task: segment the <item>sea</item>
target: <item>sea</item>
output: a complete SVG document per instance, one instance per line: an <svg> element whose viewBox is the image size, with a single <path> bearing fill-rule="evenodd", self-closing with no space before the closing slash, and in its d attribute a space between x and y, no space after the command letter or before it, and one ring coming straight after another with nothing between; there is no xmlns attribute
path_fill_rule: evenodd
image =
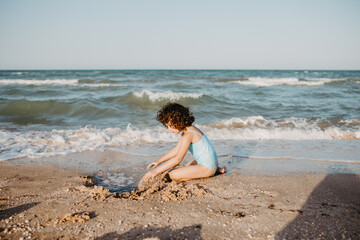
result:
<svg viewBox="0 0 360 240"><path fill-rule="evenodd" d="M273 174L289 174L302 172L347 173L360 174L360 71L296 70L1 70L0 75L0 160L17 163L51 163L96 173L105 185L115 190L134 184L146 170L146 165L174 147L179 138L155 120L157 112L167 102L177 102L189 107L196 119L194 125L202 130L212 142L218 154L220 164L226 166L229 172ZM104 155L109 157L105 162ZM187 155L186 160L192 159Z"/></svg>

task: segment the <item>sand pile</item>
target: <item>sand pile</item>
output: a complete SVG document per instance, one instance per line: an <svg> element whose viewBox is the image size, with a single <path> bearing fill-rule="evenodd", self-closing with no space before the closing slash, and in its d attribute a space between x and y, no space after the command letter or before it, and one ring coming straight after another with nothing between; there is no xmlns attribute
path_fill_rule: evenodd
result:
<svg viewBox="0 0 360 240"><path fill-rule="evenodd" d="M123 199L140 200L150 200L159 198L164 201L177 201L186 199L192 197L202 197L210 192L201 185L188 182L176 182L171 180L167 172L166 172L157 176L151 181L145 183L140 181L139 188L135 189L130 192L121 193L117 193L114 197Z"/></svg>
<svg viewBox="0 0 360 240"><path fill-rule="evenodd" d="M90 187L84 186L82 186L73 188L69 188L65 191L72 192L78 192L82 194L84 194L95 200L103 201L107 199L111 194L109 190L101 186L100 186L95 185Z"/></svg>
<svg viewBox="0 0 360 240"><path fill-rule="evenodd" d="M74 223L76 222L80 223L84 223L91 219L90 213L91 215L91 213L87 211L83 212L79 212L71 214L67 214L60 218L59 223L64 223L69 221Z"/></svg>
<svg viewBox="0 0 360 240"><path fill-rule="evenodd" d="M92 218L96 216L95 212L83 211L81 212L79 212L69 213L59 217L52 218L47 221L42 225L45 226L55 226L69 222L74 223L78 223L82 224L87 222L88 221Z"/></svg>

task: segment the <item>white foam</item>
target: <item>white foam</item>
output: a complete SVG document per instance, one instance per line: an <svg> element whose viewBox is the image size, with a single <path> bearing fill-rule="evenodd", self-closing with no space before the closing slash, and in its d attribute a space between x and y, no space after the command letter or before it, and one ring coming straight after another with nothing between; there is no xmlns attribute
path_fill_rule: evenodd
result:
<svg viewBox="0 0 360 240"><path fill-rule="evenodd" d="M122 84L117 84L101 83L96 83L92 84L80 84L77 86L82 87L92 87L96 88L101 87L125 87L128 85Z"/></svg>
<svg viewBox="0 0 360 240"><path fill-rule="evenodd" d="M29 72L12 72L11 75L20 75L28 73Z"/></svg>
<svg viewBox="0 0 360 240"><path fill-rule="evenodd" d="M310 86L313 85L322 85L333 82L337 82L349 80L346 78L307 78L306 80L306 84Z"/></svg>
<svg viewBox="0 0 360 240"><path fill-rule="evenodd" d="M220 140L332 140L355 139L359 139L360 131L354 132L347 131L343 131L337 128L330 128L325 130L317 129L309 129L287 128L283 129L279 128L273 129L253 129L249 128L241 129L214 129L204 126L203 128L208 134L209 138Z"/></svg>
<svg viewBox="0 0 360 240"><path fill-rule="evenodd" d="M325 119L317 119L313 120L300 118L289 118L275 121L266 119L261 116L251 116L253 117L238 118L234 118L205 125L199 127L208 132L208 137L221 140L331 140L354 139L359 139L360 135L360 130L358 126L359 119L340 121L341 127L332 125L332 126L325 129L320 128L321 123ZM354 129L353 125L357 126Z"/></svg>
<svg viewBox="0 0 360 240"><path fill-rule="evenodd" d="M241 128L248 127L259 126L263 125L266 121L262 116L249 116L251 117L237 118L233 118L216 122L208 125L211 127L216 128Z"/></svg>
<svg viewBox="0 0 360 240"><path fill-rule="evenodd" d="M23 157L37 158L85 151L90 150L103 150L113 148L121 148L133 144L140 146L146 144L176 142L179 137L173 134L165 128L160 126L152 128L139 129L129 124L126 129L116 128L112 128L100 129L87 127L71 130L31 131L18 132L4 129L0 131L0 160L5 160ZM252 116L254 117L234 118L213 123L196 126L203 130L211 140L310 140L331 140L354 139L360 139L360 133L359 124L354 128L332 126L322 130L318 125L321 119L315 121L307 119L290 118L276 121L266 119L261 116ZM360 121L358 118L352 121L347 119L349 125Z"/></svg>
<svg viewBox="0 0 360 240"><path fill-rule="evenodd" d="M309 86L318 86L326 84L332 82L348 80L344 78L309 78L304 80L300 80L297 78L269 78L255 77L251 77L246 80L238 81L234 81L234 83L236 83L244 85L265 86L269 86L288 85Z"/></svg>
<svg viewBox="0 0 360 240"><path fill-rule="evenodd" d="M191 98L196 99L200 98L203 94L195 93L185 93L168 91L162 92L152 92L148 90L144 89L146 90L136 91L138 92L133 92L133 95L138 98L148 98L151 102L166 100L175 101L184 98Z"/></svg>
<svg viewBox="0 0 360 240"><path fill-rule="evenodd" d="M1 81L0 79L0 84L5 85L33 85L37 86L46 85L52 85L57 86L61 85L79 87L92 87L96 88L101 87L124 87L128 85L121 84L117 84L113 83L114 84L106 83L79 83L79 79L56 79L36 80L16 79L2 79Z"/></svg>
<svg viewBox="0 0 360 240"><path fill-rule="evenodd" d="M0 130L0 160L4 160L16 158L27 157L34 158L51 156L85 151L90 150L103 150L107 148L123 146L130 144L158 143L164 141L176 141L177 137L162 127L158 127L154 129L146 129L140 130L129 125L126 129L114 128L101 129L85 127L83 128L72 130L33 131L17 132L4 130Z"/></svg>
<svg viewBox="0 0 360 240"><path fill-rule="evenodd" d="M74 86L78 85L78 79L53 79L39 80L35 80L15 79L2 79L1 81L0 79L0 84L7 85L38 85L36 86L43 85L69 85Z"/></svg>

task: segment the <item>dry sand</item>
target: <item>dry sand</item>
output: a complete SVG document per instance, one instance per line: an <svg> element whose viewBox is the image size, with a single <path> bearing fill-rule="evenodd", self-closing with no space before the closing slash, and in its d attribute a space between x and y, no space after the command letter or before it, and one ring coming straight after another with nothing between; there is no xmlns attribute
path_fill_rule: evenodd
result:
<svg viewBox="0 0 360 240"><path fill-rule="evenodd" d="M93 184L92 177L77 171L64 170L54 166L38 165L25 165L0 163L0 239L186 239L360 239L360 180L359 175L344 174L340 175L308 174L280 176L244 175L229 173L210 178L183 183L171 182L164 174L158 177L155 183L148 186L142 186L130 193L112 193L101 187Z"/></svg>

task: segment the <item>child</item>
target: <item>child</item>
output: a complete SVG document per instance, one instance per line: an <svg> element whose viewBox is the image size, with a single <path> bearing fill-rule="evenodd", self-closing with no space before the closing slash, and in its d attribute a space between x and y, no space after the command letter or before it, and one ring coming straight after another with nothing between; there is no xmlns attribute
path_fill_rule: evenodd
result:
<svg viewBox="0 0 360 240"><path fill-rule="evenodd" d="M218 168L218 159L214 148L209 140L204 133L192 125L195 119L189 109L177 103L167 103L157 114L157 119L173 133L177 134L181 132L181 136L177 145L160 159L148 165L147 169L154 168L154 169L145 174L142 180L146 181L150 180L157 175L180 164L188 150L192 153L195 159L188 163L184 167L173 169L169 173L171 179L177 181L185 181L198 178L204 178L212 176L217 172L222 173L226 172L226 168Z"/></svg>

